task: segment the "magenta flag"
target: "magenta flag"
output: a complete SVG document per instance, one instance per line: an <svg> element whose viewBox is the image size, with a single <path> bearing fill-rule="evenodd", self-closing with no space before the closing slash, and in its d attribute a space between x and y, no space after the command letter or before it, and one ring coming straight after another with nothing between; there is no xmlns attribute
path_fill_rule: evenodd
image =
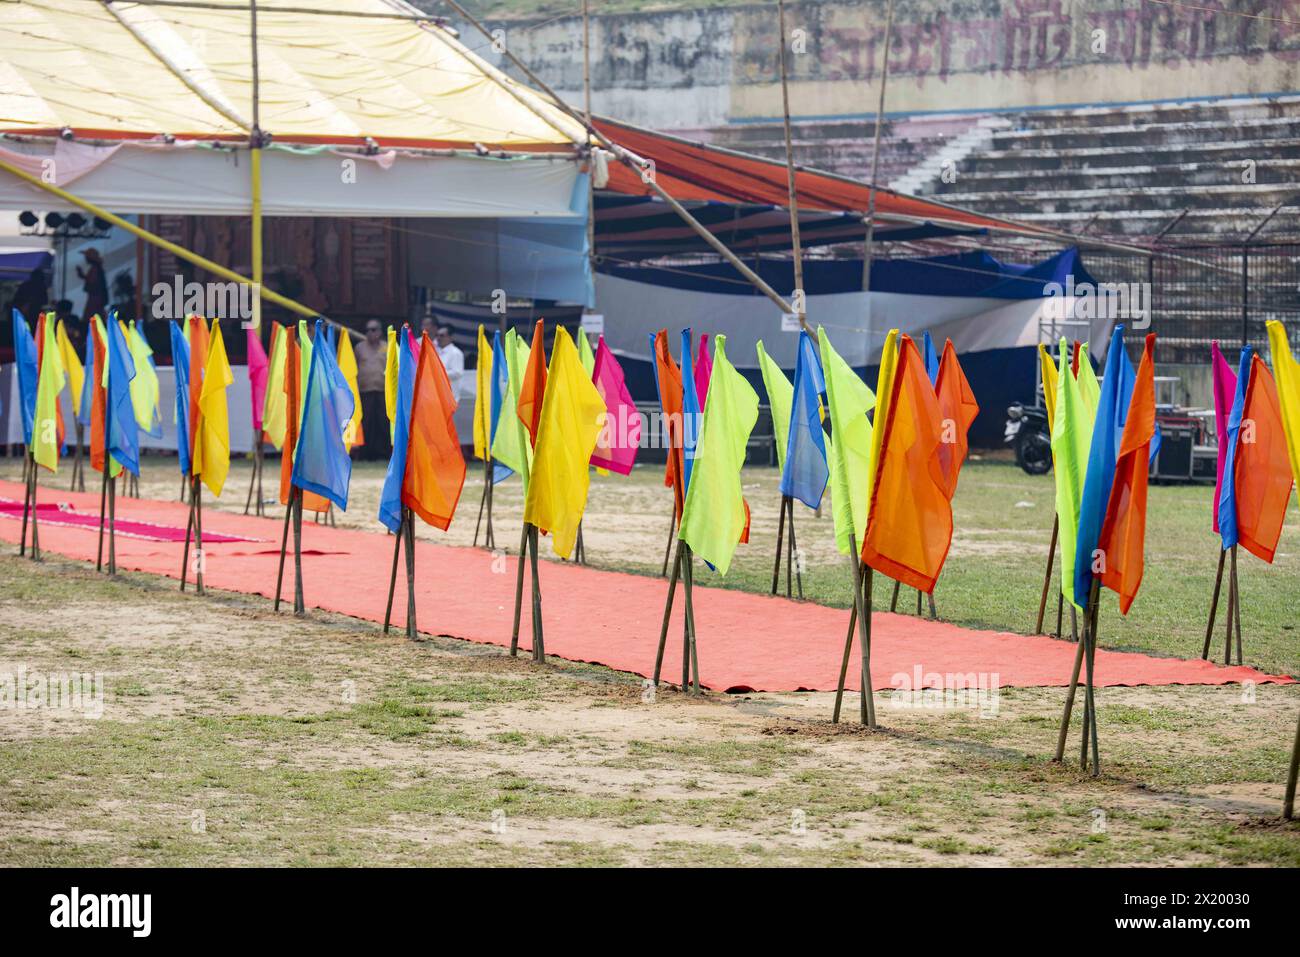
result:
<svg viewBox="0 0 1300 957"><path fill-rule="evenodd" d="M267 387L269 364L267 355L262 345L259 329L247 328L247 362L250 384L252 408L251 413L253 431L256 437L260 434L263 424L263 409Z"/></svg>
<svg viewBox="0 0 1300 957"><path fill-rule="evenodd" d="M604 401L606 409L605 421L597 437L597 443L590 460L591 464L625 476L631 473L640 442L641 421L625 381L623 370L602 336L598 340L592 376L593 383Z"/></svg>
<svg viewBox="0 0 1300 957"><path fill-rule="evenodd" d="M1211 345L1212 387L1215 410L1216 438L1218 446L1217 458L1216 487L1212 512L1213 530L1216 534L1220 531L1218 509L1222 487L1225 463L1228 451L1228 421L1237 390L1237 377L1221 351L1217 339Z"/></svg>
<svg viewBox="0 0 1300 957"><path fill-rule="evenodd" d="M696 391L701 411L705 408L709 383L712 371L712 362L708 344L709 334L701 334L699 350L695 365L694 376Z"/></svg>

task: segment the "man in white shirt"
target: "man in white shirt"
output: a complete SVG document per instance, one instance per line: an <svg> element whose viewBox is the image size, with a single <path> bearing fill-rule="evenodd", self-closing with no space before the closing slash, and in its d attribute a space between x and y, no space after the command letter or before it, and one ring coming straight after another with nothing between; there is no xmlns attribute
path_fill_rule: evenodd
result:
<svg viewBox="0 0 1300 957"><path fill-rule="evenodd" d="M449 326L444 325L438 327L435 342L437 352L446 370L454 396L459 403L462 393L462 381L464 377L465 367L464 353L452 342L452 333Z"/></svg>

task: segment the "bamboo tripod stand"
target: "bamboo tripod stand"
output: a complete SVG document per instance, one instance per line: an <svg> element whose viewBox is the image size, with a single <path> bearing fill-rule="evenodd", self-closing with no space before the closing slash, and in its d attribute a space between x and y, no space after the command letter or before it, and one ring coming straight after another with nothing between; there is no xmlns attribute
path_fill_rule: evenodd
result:
<svg viewBox="0 0 1300 957"><path fill-rule="evenodd" d="M384 632L389 633L399 559L404 539L406 543L406 559L405 563L407 595L406 632L409 639L416 640L418 636L414 582L415 577L414 532L414 513L410 508L403 506L399 527L395 535L393 558L384 624Z"/></svg>
<svg viewBox="0 0 1300 957"><path fill-rule="evenodd" d="M492 516L493 494L493 465L491 459L484 459L484 487L480 503L473 543L474 547L478 547L480 530L486 513L486 533L484 539L484 547L492 550L495 546L495 542Z"/></svg>
<svg viewBox="0 0 1300 957"><path fill-rule="evenodd" d="M1054 761L1063 762L1070 722L1081 671L1086 667L1086 681L1080 756L1081 767L1088 768L1090 751L1091 755L1092 777L1100 774L1100 767L1094 684L1094 670L1098 617L1099 595L1099 583L1095 578L1092 584L1081 638L1078 642L1070 684L1067 692Z"/></svg>
<svg viewBox="0 0 1300 957"><path fill-rule="evenodd" d="M278 611L280 605L290 526L293 528L295 581L294 588L294 615L303 616L306 611L303 590L301 555L302 505L302 489L293 486L289 502L286 507L279 562L274 610Z"/></svg>
<svg viewBox="0 0 1300 957"><path fill-rule="evenodd" d="M545 661L545 652L538 564L538 529L530 523L525 522L522 529L518 565L510 653L512 657L517 656L524 586L524 564L527 557L530 569L531 591L533 660L540 663Z"/></svg>
<svg viewBox="0 0 1300 957"><path fill-rule="evenodd" d="M37 467L33 452L27 448L24 461L24 494L22 528L20 540L20 556L27 554L27 532L30 512L31 537L30 556L35 562L40 560L40 554L37 513L37 494L38 480Z"/></svg>
<svg viewBox="0 0 1300 957"><path fill-rule="evenodd" d="M194 551L195 593L201 595L205 594L204 581L205 557L203 549L201 475L191 475L189 479L190 491L190 504L183 552L182 571L180 590L185 592L190 563L190 545L192 535L195 544Z"/></svg>
<svg viewBox="0 0 1300 957"><path fill-rule="evenodd" d="M1210 648L1213 630L1215 625L1225 569L1225 563L1229 564L1227 607L1225 618L1225 651L1224 664L1229 666L1232 662L1233 639L1234 629L1236 634L1237 665L1243 664L1240 599L1238 585L1237 560L1237 544L1227 549L1220 550L1216 577L1203 648L1202 659L1209 660Z"/></svg>
<svg viewBox="0 0 1300 957"><path fill-rule="evenodd" d="M682 582L684 597L682 670L681 688L683 692L698 695L700 691L700 682L693 607L693 564L691 547L683 539L678 539L674 557L657 650L653 681L655 686L659 685L670 622L678 581Z"/></svg>
<svg viewBox="0 0 1300 957"><path fill-rule="evenodd" d="M778 592L782 560L783 547L786 559L786 598L792 597L791 574L792 568L797 585L798 598L803 599L801 562L795 538L794 517L794 499L790 496L782 494L781 509L771 592L774 596ZM788 540L785 535L787 520L789 527Z"/></svg>
<svg viewBox="0 0 1300 957"><path fill-rule="evenodd" d="M85 459L83 450L84 436L84 427L78 418L74 425L75 433L74 452L71 475L70 491L78 491L85 492Z"/></svg>
<svg viewBox="0 0 1300 957"><path fill-rule="evenodd" d="M250 479L249 489L243 514L249 515L250 507L254 508L254 514L260 517L265 515L263 496L263 483L264 461L263 445L260 435L254 449L252 473Z"/></svg>
<svg viewBox="0 0 1300 957"><path fill-rule="evenodd" d="M847 631L838 682L832 721L838 723L840 715L848 668L855 630L858 634L861 652L860 679L861 683L860 706L860 719L862 724L873 729L877 727L873 692L870 671L872 593L874 571L859 560L855 536L850 534L850 556L854 588L854 600Z"/></svg>
<svg viewBox="0 0 1300 957"><path fill-rule="evenodd" d="M100 571L104 569L105 535L106 527L108 543L107 574L116 575L115 548L115 507L116 477L110 477L111 458L106 452L101 487L100 522L96 569Z"/></svg>

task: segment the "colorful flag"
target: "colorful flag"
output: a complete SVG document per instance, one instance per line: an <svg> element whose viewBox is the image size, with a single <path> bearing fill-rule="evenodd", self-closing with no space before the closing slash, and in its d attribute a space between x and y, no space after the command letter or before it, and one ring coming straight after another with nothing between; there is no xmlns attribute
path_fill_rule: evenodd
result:
<svg viewBox="0 0 1300 957"><path fill-rule="evenodd" d="M1300 483L1300 368L1292 357L1285 327L1278 320L1270 320L1266 322L1275 381L1287 450L1293 477Z"/></svg>
<svg viewBox="0 0 1300 957"><path fill-rule="evenodd" d="M680 335L681 358L680 363L683 387L681 426L682 434L682 453L683 469L682 486L683 496L687 495L693 470L693 461L700 434L703 406L700 400L693 369L691 350L692 329L688 326Z"/></svg>
<svg viewBox="0 0 1300 957"><path fill-rule="evenodd" d="M107 464L110 477L116 477L122 470L121 464L107 453L108 398L106 389L108 374L108 343L105 325L96 315L90 326L89 335L93 342L93 356L91 380L91 431L90 456L92 469L102 473Z"/></svg>
<svg viewBox="0 0 1300 957"><path fill-rule="evenodd" d="M298 321L298 331L300 362L300 372L298 380L299 392L299 412L300 418L305 412L305 394L312 364L313 346L313 331L305 319Z"/></svg>
<svg viewBox="0 0 1300 957"><path fill-rule="evenodd" d="M940 459L944 429L939 401L925 366L925 359L909 336L901 336L892 378L892 392L886 404L887 414L876 421L879 452L861 558L866 565L902 583L928 593L932 592L949 550L953 528L951 504Z"/></svg>
<svg viewBox="0 0 1300 957"><path fill-rule="evenodd" d="M425 334L422 341L412 396L402 488L402 502L429 524L445 531L454 517L466 474L466 465L453 419L457 404L450 381L436 349Z"/></svg>
<svg viewBox="0 0 1300 957"><path fill-rule="evenodd" d="M1054 426L1055 418L1056 397L1058 385L1058 371L1045 345L1039 343L1038 349L1045 408L1047 415L1049 434Z"/></svg>
<svg viewBox="0 0 1300 957"><path fill-rule="evenodd" d="M32 443L35 412L40 367L37 344L23 314L16 307L12 312L14 351L24 444L29 447Z"/></svg>
<svg viewBox="0 0 1300 957"><path fill-rule="evenodd" d="M160 385L152 357L153 351L140 332L134 320L129 323L125 335L136 373L131 383L131 392L134 411L139 428L153 438L162 438L162 418L160 408Z"/></svg>
<svg viewBox="0 0 1300 957"><path fill-rule="evenodd" d="M1072 372L1078 382L1079 396L1083 406L1090 418L1094 418L1100 401L1100 387L1089 354L1089 343L1075 341L1074 346Z"/></svg>
<svg viewBox="0 0 1300 957"><path fill-rule="evenodd" d="M683 502L683 484L684 466L682 449L683 379L680 367L672 358L669 350L667 329L662 329L651 337L652 350L655 360L655 374L656 386L668 442L668 452L664 485L673 489L675 513L680 518Z"/></svg>
<svg viewBox="0 0 1300 957"><path fill-rule="evenodd" d="M189 430L188 435L191 446L190 455L190 475L202 475L202 449L198 440L202 429L199 399L201 395L204 374L207 366L209 343L209 329L204 319L196 315L192 315L189 320L190 363L188 380L190 389L189 404Z"/></svg>
<svg viewBox="0 0 1300 957"><path fill-rule="evenodd" d="M706 407L708 391L712 372L713 364L708 344L709 334L701 334L698 355L694 364L694 379L695 391L701 411ZM683 360L683 368L685 368L685 360Z"/></svg>
<svg viewBox="0 0 1300 957"><path fill-rule="evenodd" d="M534 459L525 502L525 521L550 532L555 553L564 559L571 556L586 502L589 484L589 464L601 426L601 415L606 409L605 403L581 364L577 349L567 331L561 325L556 330L546 391L540 410Z"/></svg>
<svg viewBox="0 0 1300 957"><path fill-rule="evenodd" d="M283 386L286 405L286 427L281 459L280 482L280 503L287 506L291 502L293 461L300 425L301 392L299 382L301 369L299 340L290 326L284 332L285 350L285 376Z"/></svg>
<svg viewBox="0 0 1300 957"><path fill-rule="evenodd" d="M277 322L271 322L271 351L267 363L267 370L263 387L264 396L261 414L261 431L276 449L283 449L285 441L287 405L284 384L287 368L287 343L292 337L290 330Z"/></svg>
<svg viewBox="0 0 1300 957"><path fill-rule="evenodd" d="M1100 562L1104 556L1095 554L1115 478L1116 460L1134 386L1135 372L1123 346L1123 325L1116 325L1112 336L1104 373L1104 380L1093 428L1080 511L1075 561L1074 602L1080 607L1086 607L1089 599L1093 576L1094 561Z"/></svg>
<svg viewBox="0 0 1300 957"><path fill-rule="evenodd" d="M1237 390L1237 377L1221 351L1217 339L1211 345L1212 387L1215 417L1217 448L1216 481L1212 512L1212 527L1214 532L1220 532L1219 515L1225 465L1230 445L1228 438L1228 423Z"/></svg>
<svg viewBox="0 0 1300 957"><path fill-rule="evenodd" d="M544 335L544 319L537 319L529 353L527 365L519 390L517 412L519 419L524 423L529 435L530 445L535 448L541 416L541 409L546 388L547 374Z"/></svg>
<svg viewBox="0 0 1300 957"><path fill-rule="evenodd" d="M501 422L501 413L509 387L509 367L506 357L506 352L501 331L496 329L493 336L490 381L491 397L489 447L494 447L496 438ZM492 481L494 485L514 475L514 469L503 462L494 459Z"/></svg>
<svg viewBox="0 0 1300 957"><path fill-rule="evenodd" d="M1293 481L1289 465L1286 438L1275 381L1267 366L1258 355L1253 360L1235 461L1236 514L1238 537L1241 545L1265 562L1273 562L1285 518Z"/></svg>
<svg viewBox="0 0 1300 957"><path fill-rule="evenodd" d="M623 370L602 336L598 340L592 373L592 381L605 406L603 422L590 463L625 476L631 473L640 444L641 421L630 393L626 385Z"/></svg>
<svg viewBox="0 0 1300 957"><path fill-rule="evenodd" d="M940 364L940 360L935 348L934 343L929 331L925 330L923 334L923 341L924 361L928 376L932 384L937 386Z"/></svg>
<svg viewBox="0 0 1300 957"><path fill-rule="evenodd" d="M492 400L491 389L492 353L485 332L484 326L480 323L477 334L476 382L473 432L474 456L486 462L491 459L490 447L492 426L491 405Z"/></svg>
<svg viewBox="0 0 1300 957"><path fill-rule="evenodd" d="M138 427L131 392L131 384L137 374L121 322L111 319L106 325L107 340L106 393L108 420L106 448L112 459L134 475L139 475Z"/></svg>
<svg viewBox="0 0 1300 957"><path fill-rule="evenodd" d="M59 396L66 382L64 367L51 313L41 325L44 337L34 410L33 433L31 448L35 462L52 472L57 472L60 445L58 424L60 419Z"/></svg>
<svg viewBox="0 0 1300 957"><path fill-rule="evenodd" d="M386 412L390 427L390 442L396 441L397 410L399 399L399 372L400 352L397 331L390 325L386 331L385 376L385 398ZM409 349L408 336L403 336L401 347Z"/></svg>
<svg viewBox="0 0 1300 957"><path fill-rule="evenodd" d="M586 331L579 326L575 335L575 341L582 366L589 376L594 376L595 360L595 355L591 347Z"/></svg>
<svg viewBox="0 0 1300 957"><path fill-rule="evenodd" d="M1155 335L1148 333L1125 415L1114 471L1115 476L1097 546L1104 564L1100 576L1101 584L1118 594L1121 614L1127 614L1139 590L1144 571L1144 547L1150 449L1155 433L1154 356ZM1111 378L1113 366L1107 363L1106 380Z"/></svg>
<svg viewBox="0 0 1300 957"><path fill-rule="evenodd" d="M1232 377L1234 389L1224 431L1221 435L1220 446L1224 451L1223 473L1218 485L1217 505L1215 525L1221 536L1223 549L1229 549L1238 543L1236 510L1237 500L1234 465L1238 448L1238 437L1242 422L1253 349L1248 345L1242 347L1239 360L1239 372Z"/></svg>
<svg viewBox="0 0 1300 957"><path fill-rule="evenodd" d="M806 330L801 329L792 390L791 407L780 489L782 493L798 499L810 508L819 508L829 477L827 438L822 426L822 406L820 396L828 391L814 339Z"/></svg>
<svg viewBox="0 0 1300 957"><path fill-rule="evenodd" d="M715 351L712 373L708 386L712 397L705 409L691 483L687 490L679 536L697 554L723 575L727 573L737 544L741 541L748 524L748 511L742 494L741 475L748 441L758 416L758 396L745 378L731 365L726 355L726 337L718 334L715 338Z"/></svg>
<svg viewBox="0 0 1300 957"><path fill-rule="evenodd" d="M402 491L406 473L407 450L410 434L410 420L417 368L417 361L408 336L402 335L398 346L398 338L390 326L390 362L396 363L396 381L393 404L394 414L393 450L388 464L380 500L378 514L379 521L392 532L399 533L402 519Z"/></svg>
<svg viewBox="0 0 1300 957"><path fill-rule="evenodd" d="M196 466L196 472L214 495L220 496L229 470L230 451L229 422L226 389L234 382L218 320L214 319L211 325L208 353L199 400L199 424L195 447L202 450L194 457L202 466Z"/></svg>
<svg viewBox="0 0 1300 957"><path fill-rule="evenodd" d="M793 386L780 367L767 355L761 338L756 345L761 377L767 396L773 428L774 441L779 468L783 474L789 435L790 420L793 400Z"/></svg>
<svg viewBox="0 0 1300 957"><path fill-rule="evenodd" d="M823 328L819 326L818 333L832 439L828 452L833 514L837 549L844 554L852 554L851 542L861 544L867 523L868 503L868 472L873 439L873 429L868 414L876 404L876 395L834 350Z"/></svg>
<svg viewBox="0 0 1300 957"><path fill-rule="evenodd" d="M351 467L351 461L344 443L344 431L354 412L353 396L332 352L322 338L323 321L318 319L315 324L319 348L314 348L304 399L301 428L295 450L291 480L294 486L321 496L346 511Z"/></svg>
<svg viewBox="0 0 1300 957"><path fill-rule="evenodd" d="M169 323L174 375L174 416L177 429L177 445L179 470L182 475L188 475L191 467L190 454L191 445L188 426L189 368L189 346L177 322L173 320Z"/></svg>
<svg viewBox="0 0 1300 957"><path fill-rule="evenodd" d="M249 326L246 330L246 343L247 365L250 385L251 421L254 442L255 446L261 444L265 418L265 407L270 370L269 358L262 344L260 327Z"/></svg>
<svg viewBox="0 0 1300 957"><path fill-rule="evenodd" d="M968 452L968 431L979 412L978 403L960 365L951 339L946 339L935 386L940 413L941 441L938 457L946 494L950 500L956 492L959 473Z"/></svg>
<svg viewBox="0 0 1300 957"><path fill-rule="evenodd" d="M83 395L85 375L83 365L74 348L67 333L65 321L58 321L56 328L56 336L60 358L66 374L70 397L74 411L78 409Z"/></svg>
<svg viewBox="0 0 1300 957"><path fill-rule="evenodd" d="M1051 444L1054 463L1055 499L1061 555L1061 590L1065 598L1073 603L1075 576L1074 572L1080 508L1093 427L1093 412L1087 408L1082 396L1079 382L1072 370L1069 347L1063 336L1060 340L1054 420L1051 430Z"/></svg>
<svg viewBox="0 0 1300 957"><path fill-rule="evenodd" d="M85 344L82 381L77 402L77 419L84 426L91 426L92 419L94 368L94 352L95 335L94 328L99 319L96 315L87 323L86 344Z"/></svg>
<svg viewBox="0 0 1300 957"><path fill-rule="evenodd" d="M495 461L503 464L521 476L526 493L533 452L523 423L515 412L518 407L518 399L525 367L529 357L529 348L512 328L506 331L503 343L503 351L507 374L506 389L498 414L497 429L492 445L492 454Z"/></svg>
<svg viewBox="0 0 1300 957"><path fill-rule="evenodd" d="M898 356L899 329L892 329L887 333L882 350L875 395L877 404L873 416L873 423L878 424L887 420L894 390L893 384ZM872 432L871 452L866 475L866 490L865 507L868 513L873 499L873 486L878 470L884 436L883 432L877 428ZM859 534L858 549L862 548L862 538Z"/></svg>
<svg viewBox="0 0 1300 957"><path fill-rule="evenodd" d="M349 451L355 446L364 446L363 413L358 384L358 366L351 340L351 334L346 330L342 330L337 333L337 361L340 371L352 394L353 402L353 415L344 427L344 447ZM334 333L332 329L330 335L332 340Z"/></svg>

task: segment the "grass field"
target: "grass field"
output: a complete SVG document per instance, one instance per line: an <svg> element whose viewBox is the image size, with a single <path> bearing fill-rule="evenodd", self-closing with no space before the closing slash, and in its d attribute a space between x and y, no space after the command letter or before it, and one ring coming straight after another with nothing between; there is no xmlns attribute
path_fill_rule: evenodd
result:
<svg viewBox="0 0 1300 957"><path fill-rule="evenodd" d="M830 694L709 695L694 701L665 688L647 702L637 677L553 659L542 668L487 646L434 637L413 644L364 622L314 612L306 622L271 613L266 601L230 594L179 595L173 582L133 573L113 582L55 556L38 566L7 552L0 560L0 672L103 674L103 717L46 709L0 710L0 864L1062 864L1300 864L1300 827L1277 819L1300 695L1295 687L1119 688L1099 692L1103 771L1099 780L1050 762L1063 694L1061 689L1003 689L994 718L961 709L901 709L879 694L880 732L829 724ZM1024 632L1031 630L1051 522L1052 484L1000 462L971 461L959 487L953 551L936 595L941 616L967 624ZM1199 655L1216 553L1207 522L1209 492L1202 487L1152 489L1147 580L1127 621L1108 602L1102 617L1102 645L1191 658ZM667 496L652 468L625 479L594 479L585 533L590 559L596 565L657 574L667 531ZM1294 510L1275 567L1242 558L1246 662L1272 672L1300 673L1288 603L1299 581ZM754 515L753 537L723 585L757 591L769 588L776 519L775 473L753 468L743 478ZM842 607L850 594L847 566L831 545L831 522L800 509L798 527L807 597ZM359 465L346 524L372 528L381 471ZM517 482L498 486L498 539L514 546L520 514ZM468 545L482 485L471 477L451 533L420 532ZM142 486L146 495L175 497L174 461L150 459ZM222 506L242 510L248 471L235 468ZM17 478L16 462L4 460L0 477Z"/></svg>

